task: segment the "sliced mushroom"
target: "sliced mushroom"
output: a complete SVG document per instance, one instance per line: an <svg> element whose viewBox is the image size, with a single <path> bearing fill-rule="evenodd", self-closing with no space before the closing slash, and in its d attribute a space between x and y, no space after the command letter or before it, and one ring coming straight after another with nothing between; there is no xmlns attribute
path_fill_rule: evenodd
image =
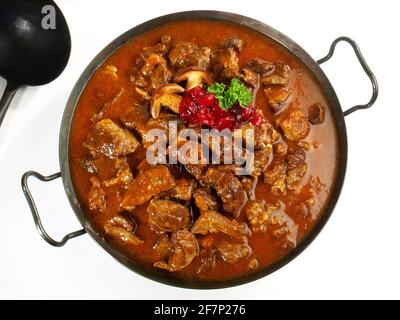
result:
<svg viewBox="0 0 400 320"><path fill-rule="evenodd" d="M145 100L150 100L151 98L149 94L144 90L139 88L140 87L136 87L135 89L137 93L141 95Z"/></svg>
<svg viewBox="0 0 400 320"><path fill-rule="evenodd" d="M166 84L159 87L152 97L151 100L151 114L154 119L158 118L161 108L161 106L167 107L175 113L179 113L179 105L181 101L182 97L176 93L181 93L185 91L182 87L176 84Z"/></svg>
<svg viewBox="0 0 400 320"><path fill-rule="evenodd" d="M184 82L182 81L187 81L186 84L186 90L189 90L195 87L200 86L204 83L210 86L212 82L206 71L202 69L194 67L188 67L178 71L174 78L174 82L177 83Z"/></svg>

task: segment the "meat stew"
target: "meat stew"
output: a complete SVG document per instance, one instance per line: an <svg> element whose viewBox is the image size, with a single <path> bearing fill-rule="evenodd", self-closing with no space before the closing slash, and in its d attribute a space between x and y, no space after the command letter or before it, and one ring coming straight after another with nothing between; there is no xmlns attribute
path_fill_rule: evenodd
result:
<svg viewBox="0 0 400 320"><path fill-rule="evenodd" d="M276 43L255 31L229 23L197 20L174 22L152 30L134 39L114 53L93 75L82 94L73 119L70 140L70 169L75 192L88 219L109 242L128 257L150 268L156 268L170 277L203 280L223 280L241 277L274 263L289 253L312 229L322 215L335 179L338 155L336 131L328 105L318 85L308 70L292 55ZM255 130L255 169L247 176L236 176L231 165L150 165L146 159L146 150L155 140L146 133L153 128L168 130L169 121L177 121L179 129L187 127L224 129L251 128ZM211 94L206 90L217 83L228 87L234 80L252 93L251 107L240 109L237 103L228 111L213 113L213 119L188 116L182 111L188 99L205 99Z"/></svg>

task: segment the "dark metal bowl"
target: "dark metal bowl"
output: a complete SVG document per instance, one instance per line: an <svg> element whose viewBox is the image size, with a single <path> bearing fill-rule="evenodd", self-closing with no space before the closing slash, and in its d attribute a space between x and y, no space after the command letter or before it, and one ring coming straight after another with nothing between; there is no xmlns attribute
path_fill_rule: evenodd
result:
<svg viewBox="0 0 400 320"><path fill-rule="evenodd" d="M297 44L285 35L263 23L247 17L230 13L214 11L186 11L167 15L146 22L133 28L117 38L98 54L84 71L73 89L66 106L61 127L59 143L59 157L61 172L47 177L32 171L26 173L22 180L22 186L34 217L35 223L41 236L50 244L56 246L62 246L70 239L88 232L90 236L118 261L130 269L148 278L170 285L188 288L211 289L228 287L242 284L259 279L279 269L292 260L306 248L320 232L330 217L338 200L344 180L347 162L347 137L344 116L360 109L371 107L377 98L378 86L374 76L362 56L357 44L352 40L346 37L339 38L333 42L329 54L324 58L316 62ZM273 264L266 267L255 273L235 279L222 281L203 281L183 280L168 276L165 272L147 268L129 259L116 249L105 241L104 237L91 226L82 210L75 194L70 174L69 161L69 141L72 119L81 94L92 75L104 62L111 55L119 48L137 36L149 30L170 22L189 19L223 21L241 25L257 31L275 41L297 57L314 76L318 82L326 98L336 124L339 152L337 175L324 213L311 232L287 255ZM334 51L336 44L341 41L346 41L352 46L361 64L372 82L373 92L372 98L368 104L356 106L343 113L342 109L336 94L331 84L319 65L330 59ZM69 202L84 229L69 234L60 241L54 240L47 234L42 225L34 202L27 185L28 176L33 176L43 181L49 181L61 176Z"/></svg>

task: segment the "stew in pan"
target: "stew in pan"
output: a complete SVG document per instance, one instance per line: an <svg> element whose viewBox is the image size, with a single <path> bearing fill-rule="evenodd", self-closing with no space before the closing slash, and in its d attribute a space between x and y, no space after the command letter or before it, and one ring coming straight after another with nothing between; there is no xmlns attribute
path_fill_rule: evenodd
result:
<svg viewBox="0 0 400 320"><path fill-rule="evenodd" d="M335 182L338 153L336 130L329 107L316 81L305 67L283 47L253 30L229 23L200 20L189 20L167 24L139 36L120 48L95 72L82 93L73 119L69 149L69 163L74 188L86 217L108 241L130 259L173 277L202 280L224 280L241 277L276 262L290 252L312 229L324 212L324 208L329 199L331 187ZM200 136L204 129L243 135L250 129L253 135L253 166L243 175L236 170L244 164L223 161L227 153L219 152L219 163L188 163L178 156L176 162L168 161L173 157L169 140L162 162L156 163L148 161L149 150L162 139L150 133L152 129L161 129L168 137L173 127L178 133L189 128ZM205 148L213 149L215 145L208 143ZM197 144L204 147L203 140Z"/></svg>

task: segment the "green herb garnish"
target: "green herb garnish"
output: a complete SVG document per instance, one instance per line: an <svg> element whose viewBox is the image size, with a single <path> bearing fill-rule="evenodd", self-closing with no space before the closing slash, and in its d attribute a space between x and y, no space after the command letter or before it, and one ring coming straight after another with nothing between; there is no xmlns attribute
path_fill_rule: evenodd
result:
<svg viewBox="0 0 400 320"><path fill-rule="evenodd" d="M215 83L208 87L208 92L212 93L215 95L219 102L221 109L225 110L229 109L237 103L242 107L247 107L252 101L252 94L250 90L245 86L243 82L236 78L232 79L227 90L226 87L223 83Z"/></svg>
<svg viewBox="0 0 400 320"><path fill-rule="evenodd" d="M225 84L221 83L213 83L212 85L208 87L208 92L209 92L215 95L218 100L219 100L221 108L224 100L224 93L226 86Z"/></svg>

